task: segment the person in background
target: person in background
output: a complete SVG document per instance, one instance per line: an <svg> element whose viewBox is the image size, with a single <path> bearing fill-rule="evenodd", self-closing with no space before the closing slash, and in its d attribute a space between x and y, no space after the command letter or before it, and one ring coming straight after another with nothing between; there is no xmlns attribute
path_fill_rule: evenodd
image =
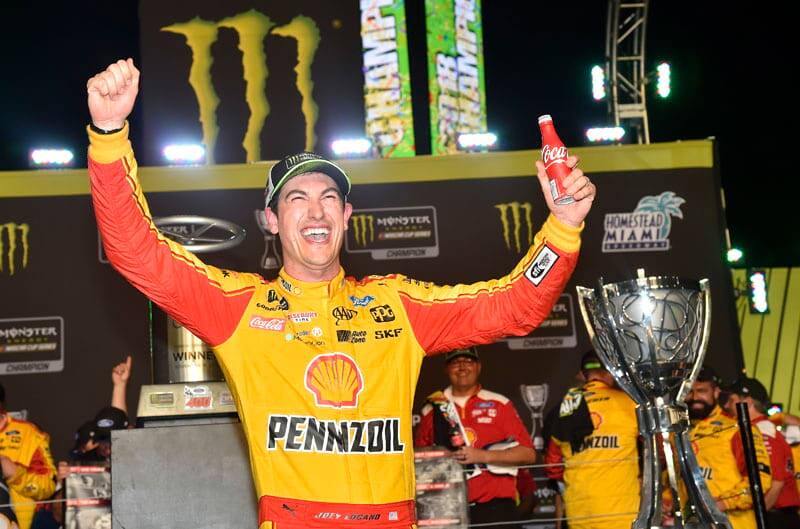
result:
<svg viewBox="0 0 800 529"><path fill-rule="evenodd" d="M735 403L742 402L746 404L752 422L760 431L769 454L772 477L772 485L765 495L765 503L767 507L767 524L770 529L800 529L800 516L797 511L800 506L800 498L795 477L794 459L790 445L774 423L768 418L766 413L770 398L766 389L756 378L742 377L731 386L731 399Z"/></svg>
<svg viewBox="0 0 800 529"><path fill-rule="evenodd" d="M690 438L701 472L705 478L707 486L719 509L726 514L734 529L755 529L756 525L741 437L737 421L722 411L718 401L720 390L719 378L711 367L705 366L700 371L686 400L691 421ZM759 430L753 425L753 435L756 454L762 486L768 496L772 484L769 456Z"/></svg>
<svg viewBox="0 0 800 529"><path fill-rule="evenodd" d="M629 527L638 512L640 491L638 442L639 434L634 403L627 394L615 387L612 375L607 371L593 350L581 356L580 370L586 382L582 386L570 389L562 401L558 416L553 424L545 460L547 477L560 483L565 511L570 529L613 528Z"/></svg>
<svg viewBox="0 0 800 529"><path fill-rule="evenodd" d="M445 372L451 384L442 391L434 393L422 410L422 418L415 433L414 445L419 447L441 445L453 450L453 457L466 467L477 466L481 472L467 480L470 524L517 520L517 466L535 463L536 455L529 435L510 400L504 396L484 389L479 382L482 365L477 350L473 348L452 350L445 355ZM447 420L441 416L442 398L445 403L454 405L462 427L468 438L459 447L454 445L448 434Z"/></svg>
<svg viewBox="0 0 800 529"><path fill-rule="evenodd" d="M19 529L30 529L37 501L45 500L51 496L55 489L56 470L51 457L49 443L49 436L31 423L13 418L8 413L6 406L6 397L4 388L0 384L0 465L18 523Z"/></svg>

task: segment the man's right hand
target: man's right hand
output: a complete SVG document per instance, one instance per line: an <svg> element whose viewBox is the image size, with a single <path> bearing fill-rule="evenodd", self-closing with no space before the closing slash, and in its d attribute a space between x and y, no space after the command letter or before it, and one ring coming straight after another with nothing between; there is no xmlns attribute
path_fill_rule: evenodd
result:
<svg viewBox="0 0 800 529"><path fill-rule="evenodd" d="M110 65L107 69L91 78L87 81L88 106L92 122L95 127L105 130L113 130L122 128L127 117L132 111L138 91L140 73L133 63L133 59L120 60Z"/></svg>

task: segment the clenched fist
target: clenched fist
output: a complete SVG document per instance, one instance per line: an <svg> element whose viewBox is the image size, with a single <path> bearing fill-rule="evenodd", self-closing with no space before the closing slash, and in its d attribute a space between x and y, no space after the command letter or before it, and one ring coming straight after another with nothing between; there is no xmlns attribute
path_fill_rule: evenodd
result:
<svg viewBox="0 0 800 529"><path fill-rule="evenodd" d="M87 81L88 106L92 122L95 127L105 130L112 130L122 128L127 117L132 111L136 97L138 93L140 72L134 65L132 59L128 58L127 60L119 60Z"/></svg>

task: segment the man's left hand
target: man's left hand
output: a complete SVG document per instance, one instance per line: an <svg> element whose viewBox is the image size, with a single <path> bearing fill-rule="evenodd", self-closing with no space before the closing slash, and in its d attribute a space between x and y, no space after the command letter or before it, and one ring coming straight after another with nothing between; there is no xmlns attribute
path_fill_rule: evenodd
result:
<svg viewBox="0 0 800 529"><path fill-rule="evenodd" d="M563 182L567 195L571 195L576 202L563 205L556 205L553 201L550 191L550 186L544 165L540 160L536 160L537 173L544 196L551 213L561 222L574 227L580 226L590 210L596 195L596 187L583 172L577 166L579 159L575 156L569 156L566 163L572 170Z"/></svg>
<svg viewBox="0 0 800 529"><path fill-rule="evenodd" d="M487 451L469 446L465 446L453 453L453 458L460 463L464 465L480 463L485 463Z"/></svg>
<svg viewBox="0 0 800 529"><path fill-rule="evenodd" d="M0 456L0 464L2 467L2 473L5 479L9 479L13 477L17 473L18 469L18 465L6 456Z"/></svg>

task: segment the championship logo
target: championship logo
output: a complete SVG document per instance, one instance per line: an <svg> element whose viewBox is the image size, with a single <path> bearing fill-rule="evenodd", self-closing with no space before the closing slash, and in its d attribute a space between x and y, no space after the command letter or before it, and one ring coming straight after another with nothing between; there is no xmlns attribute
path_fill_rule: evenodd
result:
<svg viewBox="0 0 800 529"><path fill-rule="evenodd" d="M351 224L347 233L345 249L349 253L370 253L373 259L380 260L393 259L437 257L439 253L438 242L438 233L435 208L431 206L416 207L382 208L366 210L355 210L350 220Z"/></svg>
<svg viewBox="0 0 800 529"><path fill-rule="evenodd" d="M0 274L7 273L12 276L18 271L27 267L29 254L29 242L28 240L30 229L28 224L9 222L0 224Z"/></svg>
<svg viewBox="0 0 800 529"><path fill-rule="evenodd" d="M532 213L532 204L529 202L518 202L514 202L495 204L494 207L498 210L502 226L504 242L508 250L514 249L517 253L525 252L532 243L535 234L533 230ZM523 228L525 230L523 239Z"/></svg>
<svg viewBox="0 0 800 529"><path fill-rule="evenodd" d="M354 360L349 356L343 353L330 353L318 355L311 361L306 369L304 378L305 388L314 395L315 404L320 407L343 408L353 408L357 406L359 393L363 390L364 384L363 375Z"/></svg>
<svg viewBox="0 0 800 529"><path fill-rule="evenodd" d="M577 346L577 338L575 312L573 304L572 295L563 292L543 322L527 336L505 338L506 342L510 350L527 350L572 348Z"/></svg>
<svg viewBox="0 0 800 529"><path fill-rule="evenodd" d="M64 358L64 319L58 316L0 319L0 375L17 374L26 374L44 372L57 372L63 370Z"/></svg>
<svg viewBox="0 0 800 529"><path fill-rule="evenodd" d="M666 191L656 196L643 196L632 213L606 213L604 222L605 232L602 245L602 252L666 251L670 249L669 235L671 230L671 217L684 218L680 206L685 203L685 199L681 198L671 191Z"/></svg>
<svg viewBox="0 0 800 529"><path fill-rule="evenodd" d="M191 52L192 63L188 79L197 99L203 135L203 143L206 147L208 164L214 164L214 150L219 132L217 113L220 99L215 90L212 76L213 48L221 28L235 30L238 38L238 47L241 52L245 87L245 100L250 114L242 144L246 153L246 162L261 161L261 136L270 108L266 93L268 73L267 49L265 45L267 36L279 36L294 40L297 44L296 84L301 100L301 110L305 120L305 150L313 151L317 140L315 130L318 117L318 108L313 96L312 64L320 41L319 28L311 18L301 15L294 17L288 24L279 26L269 17L254 9L216 21L211 21L195 17L188 21L163 27L162 31L182 35Z"/></svg>

